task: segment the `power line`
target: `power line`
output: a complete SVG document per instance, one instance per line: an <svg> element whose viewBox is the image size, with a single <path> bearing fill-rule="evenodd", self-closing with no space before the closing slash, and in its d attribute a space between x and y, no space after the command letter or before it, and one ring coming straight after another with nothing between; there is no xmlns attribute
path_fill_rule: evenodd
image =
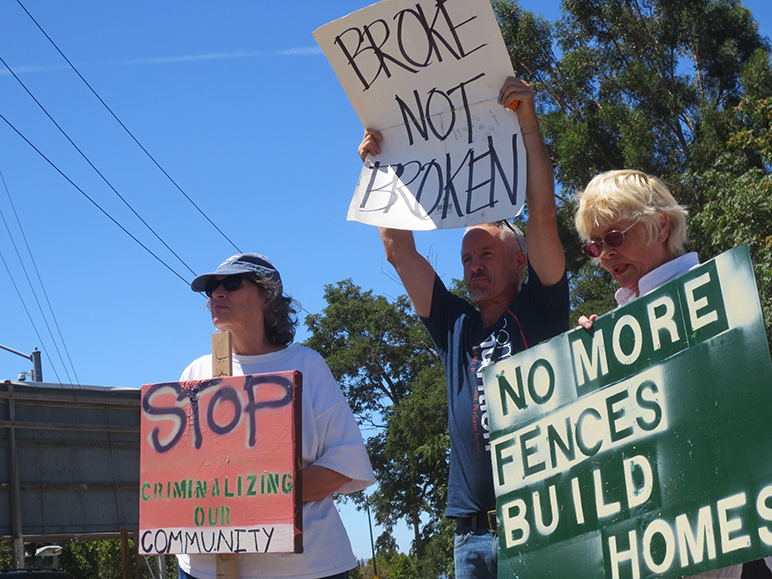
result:
<svg viewBox="0 0 772 579"><path fill-rule="evenodd" d="M17 2L52 45L94 95L125 131L156 166L179 191L208 222L240 253L243 253L235 244L198 206L184 191L177 183L163 168L138 140L97 93L64 54L24 6L20 0L17 0Z"/></svg>
<svg viewBox="0 0 772 579"><path fill-rule="evenodd" d="M25 234L2 171L0 169L0 177L21 234L49 310L71 368L72 368L76 383L80 384L76 371L47 293ZM4 223L25 275L32 291L53 343L68 379L72 383L67 367L58 348L56 340L47 321L44 313L28 275L26 268L15 243L9 227L1 210L0 215Z"/></svg>
<svg viewBox="0 0 772 579"><path fill-rule="evenodd" d="M46 350L42 347L43 341L39 333L31 315L14 280L10 270L1 252L0 253L0 258L9 276L11 282L19 298L37 337L45 354L53 370L59 384L63 384Z"/></svg>
<svg viewBox="0 0 772 579"><path fill-rule="evenodd" d="M47 162L66 180L109 219L133 240L158 261L187 285L191 284L178 273L120 224L95 201L89 196L68 177L47 157L36 147L9 121L0 113L0 118Z"/></svg>
<svg viewBox="0 0 772 579"><path fill-rule="evenodd" d="M62 364L69 383L72 383L70 376L56 341L54 337L34 288L25 267L22 259L12 235L9 227L2 211L0 211L0 216L11 240L11 243L22 266L22 269L32 292L33 297L37 305L57 353Z"/></svg>
<svg viewBox="0 0 772 579"><path fill-rule="evenodd" d="M59 130L63 135L110 188L132 212L159 241L195 276L195 272L171 248L134 209L87 157L41 104L1 57L0 61L9 71L26 92Z"/></svg>

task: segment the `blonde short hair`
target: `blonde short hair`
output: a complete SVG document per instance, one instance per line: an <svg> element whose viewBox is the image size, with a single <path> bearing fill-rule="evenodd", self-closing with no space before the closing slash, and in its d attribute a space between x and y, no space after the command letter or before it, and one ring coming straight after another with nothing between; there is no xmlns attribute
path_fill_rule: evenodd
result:
<svg viewBox="0 0 772 579"><path fill-rule="evenodd" d="M635 170L616 170L602 173L593 178L584 190L575 195L578 206L575 221L576 228L582 238L589 242L592 231L596 229L604 230L622 219L644 223L652 240L656 237L660 222L660 214L666 214L669 222L669 232L665 248L672 259L685 254L686 232L686 209L678 204L666 186L657 178Z"/></svg>

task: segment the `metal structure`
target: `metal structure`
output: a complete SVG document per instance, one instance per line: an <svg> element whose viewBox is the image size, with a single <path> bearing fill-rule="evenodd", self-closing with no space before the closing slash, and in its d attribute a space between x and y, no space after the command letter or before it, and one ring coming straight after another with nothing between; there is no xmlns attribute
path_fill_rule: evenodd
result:
<svg viewBox="0 0 772 579"><path fill-rule="evenodd" d="M36 382L42 382L42 371L41 352L36 349L29 355L9 347L0 344L0 349L4 350L30 360L33 364L33 368L28 372L24 372L19 375L19 380L24 380L26 375L30 375L32 380Z"/></svg>
<svg viewBox="0 0 772 579"><path fill-rule="evenodd" d="M120 538L122 529L134 530L138 525L140 390L13 381L0 382L0 538L12 538L16 568L23 567L23 546L25 541L54 542L73 538L92 540Z"/></svg>

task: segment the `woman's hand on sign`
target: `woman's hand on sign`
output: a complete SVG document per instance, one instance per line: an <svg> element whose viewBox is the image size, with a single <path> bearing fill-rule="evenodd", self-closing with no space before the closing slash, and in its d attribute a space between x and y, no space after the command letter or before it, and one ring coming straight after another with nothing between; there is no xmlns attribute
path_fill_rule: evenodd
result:
<svg viewBox="0 0 772 579"><path fill-rule="evenodd" d="M530 85L524 80L513 77L508 77L502 87L498 97L498 102L506 108L516 111L522 126L527 121L536 121L535 101L533 91ZM522 130L526 131L525 126Z"/></svg>
<svg viewBox="0 0 772 579"><path fill-rule="evenodd" d="M587 330L593 330L593 323L598 317L598 315L590 315L588 319L588 317L582 315L578 319L579 325Z"/></svg>
<svg viewBox="0 0 772 579"><path fill-rule="evenodd" d="M381 151L378 144L383 138L379 131L371 129L365 129L363 140L358 148L359 155L363 162L364 162L368 155L374 156L379 155Z"/></svg>

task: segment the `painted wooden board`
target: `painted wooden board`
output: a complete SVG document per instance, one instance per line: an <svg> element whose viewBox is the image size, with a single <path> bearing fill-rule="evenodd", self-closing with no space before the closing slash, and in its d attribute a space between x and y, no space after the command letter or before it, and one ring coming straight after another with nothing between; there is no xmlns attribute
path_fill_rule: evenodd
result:
<svg viewBox="0 0 772 579"><path fill-rule="evenodd" d="M302 552L302 526L301 491L299 487L301 430L301 376L299 372L279 373L215 378L196 381L154 384L142 386L142 404L140 470L140 553L145 554L168 553L251 553Z"/></svg>

